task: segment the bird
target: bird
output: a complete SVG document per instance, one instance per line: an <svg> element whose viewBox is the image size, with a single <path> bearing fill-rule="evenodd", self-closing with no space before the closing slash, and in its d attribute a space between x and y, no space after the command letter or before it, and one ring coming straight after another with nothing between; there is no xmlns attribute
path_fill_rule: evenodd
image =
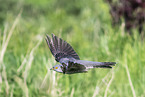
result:
<svg viewBox="0 0 145 97"><path fill-rule="evenodd" d="M49 48L52 54L55 58L56 61L60 63L56 65L49 69L52 70L53 70L60 73L67 74L84 73L89 72L87 71L93 68L112 68L112 66L115 66L116 62L97 62L84 60L80 60L79 56L78 55L75 51L70 44L63 40L64 39L59 38L53 34L52 33L52 38L49 37L49 35L46 35L46 38L45 38Z"/></svg>

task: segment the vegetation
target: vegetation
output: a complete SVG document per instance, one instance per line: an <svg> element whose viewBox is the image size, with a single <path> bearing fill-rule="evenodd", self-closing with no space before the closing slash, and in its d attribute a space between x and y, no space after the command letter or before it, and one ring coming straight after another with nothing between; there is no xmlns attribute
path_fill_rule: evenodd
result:
<svg viewBox="0 0 145 97"><path fill-rule="evenodd" d="M137 29L133 29L133 34L129 35L125 32L124 28L124 24L123 20L121 26L116 27L112 26L111 20L111 16L109 13L109 5L102 0L72 0L68 2L68 0L24 0L2 0L0 4L0 22L1 20L0 27L0 96L3 97L56 97L60 96L65 97L108 97L144 97L145 95L145 43L144 39L140 36ZM51 35L52 33L62 38L72 45L72 46L79 55L82 60L99 61L114 61L118 64L112 69L95 69L91 70L87 73L74 74L70 75L58 73L49 70L53 65L57 64L48 47L45 40L45 34Z"/></svg>
<svg viewBox="0 0 145 97"><path fill-rule="evenodd" d="M112 16L114 25L116 24L120 24L121 17L122 18L123 18L125 22L125 29L131 34L133 28L138 28L139 31L137 31L141 34L144 30L144 25L143 27L145 20L145 2L141 0L116 0L118 1L114 0L105 0L108 1L108 2L110 6L111 7L110 12Z"/></svg>

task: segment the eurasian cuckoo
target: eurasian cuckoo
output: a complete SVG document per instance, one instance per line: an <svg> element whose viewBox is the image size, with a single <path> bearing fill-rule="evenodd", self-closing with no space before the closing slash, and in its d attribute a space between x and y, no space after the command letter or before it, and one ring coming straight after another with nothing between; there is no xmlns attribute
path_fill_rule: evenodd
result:
<svg viewBox="0 0 145 97"><path fill-rule="evenodd" d="M50 70L52 70L62 73L67 74L82 73L86 72L90 69L95 68L111 68L117 63L115 62L97 62L81 60L80 59L78 55L71 46L70 44L60 38L59 38L53 34L52 35L52 40L47 34L46 36L46 40L50 50L52 54L55 58L56 61L62 63L57 65L56 65L51 68Z"/></svg>

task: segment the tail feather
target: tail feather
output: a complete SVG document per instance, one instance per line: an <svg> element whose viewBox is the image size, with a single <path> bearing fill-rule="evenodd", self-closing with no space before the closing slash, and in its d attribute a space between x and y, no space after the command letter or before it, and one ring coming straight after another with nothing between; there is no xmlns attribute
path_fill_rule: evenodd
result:
<svg viewBox="0 0 145 97"><path fill-rule="evenodd" d="M95 64L94 63L93 68L112 68L112 66L115 66L116 62L100 62L100 64Z"/></svg>
<svg viewBox="0 0 145 97"><path fill-rule="evenodd" d="M112 66L115 66L116 62L96 62L90 61L80 60L76 60L75 63L81 64L88 68L112 68Z"/></svg>

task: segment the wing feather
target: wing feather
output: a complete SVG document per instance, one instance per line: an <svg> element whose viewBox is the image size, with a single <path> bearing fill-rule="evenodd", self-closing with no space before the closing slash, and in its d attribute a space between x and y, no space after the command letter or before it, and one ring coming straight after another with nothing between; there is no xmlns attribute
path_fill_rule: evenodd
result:
<svg viewBox="0 0 145 97"><path fill-rule="evenodd" d="M61 58L73 58L79 60L80 59L78 55L71 46L70 44L60 38L59 38L53 34L52 35L52 40L47 34L46 36L46 40L50 50L52 54L55 58L57 62L59 62Z"/></svg>

